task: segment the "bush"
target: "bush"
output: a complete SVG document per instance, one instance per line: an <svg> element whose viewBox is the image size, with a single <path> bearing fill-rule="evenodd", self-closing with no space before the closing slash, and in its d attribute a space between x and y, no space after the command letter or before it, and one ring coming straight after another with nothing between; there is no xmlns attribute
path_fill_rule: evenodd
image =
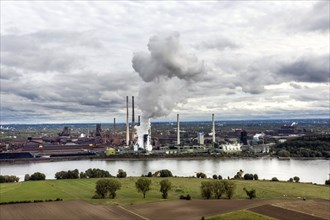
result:
<svg viewBox="0 0 330 220"><path fill-rule="evenodd" d="M223 181L221 180L216 180L218 181L213 181L213 193L216 199L220 199L223 193L225 193L225 185Z"/></svg>
<svg viewBox="0 0 330 220"><path fill-rule="evenodd" d="M30 175L29 174L25 174L24 179L24 181L29 181L30 179Z"/></svg>
<svg viewBox="0 0 330 220"><path fill-rule="evenodd" d="M184 200L191 200L191 197L188 193L187 196L181 195L180 195L179 199Z"/></svg>
<svg viewBox="0 0 330 220"><path fill-rule="evenodd" d="M291 178L287 181L289 182L293 182L293 178Z"/></svg>
<svg viewBox="0 0 330 220"><path fill-rule="evenodd" d="M30 177L31 182L32 181L45 180L45 176L46 178L45 174L38 172L33 173Z"/></svg>
<svg viewBox="0 0 330 220"><path fill-rule="evenodd" d="M256 174L254 174L253 177L254 180L258 180L258 175Z"/></svg>
<svg viewBox="0 0 330 220"><path fill-rule="evenodd" d="M218 179L221 180L223 179L221 175L218 175Z"/></svg>
<svg viewBox="0 0 330 220"><path fill-rule="evenodd" d="M152 172L148 172L147 177L152 177Z"/></svg>
<svg viewBox="0 0 330 220"><path fill-rule="evenodd" d="M244 175L244 180L253 180L254 179L254 175L252 174L248 174L248 173Z"/></svg>
<svg viewBox="0 0 330 220"><path fill-rule="evenodd" d="M218 179L218 177L215 173L213 176L213 179Z"/></svg>
<svg viewBox="0 0 330 220"><path fill-rule="evenodd" d="M234 184L235 183L227 180L225 180L224 182L223 180L225 187L225 193L228 199L231 199L234 194L235 188L236 190L236 185Z"/></svg>
<svg viewBox="0 0 330 220"><path fill-rule="evenodd" d="M202 173L203 172L198 172L197 174L196 172L196 177L199 178L207 178L206 174Z"/></svg>
<svg viewBox="0 0 330 220"><path fill-rule="evenodd" d="M234 177L234 179L241 179L244 177L242 176L244 172L245 171L241 170L239 171L238 171Z"/></svg>
<svg viewBox="0 0 330 220"><path fill-rule="evenodd" d="M145 198L146 192L150 190L151 180L149 179L143 178L139 178L135 184L136 188L139 191L137 192L142 192L143 196L143 198Z"/></svg>
<svg viewBox="0 0 330 220"><path fill-rule="evenodd" d="M56 179L78 179L79 177L79 172L76 168L75 170L61 171L56 173L55 176Z"/></svg>
<svg viewBox="0 0 330 220"><path fill-rule="evenodd" d="M299 182L300 180L301 179L297 176L293 177L293 179L295 182Z"/></svg>
<svg viewBox="0 0 330 220"><path fill-rule="evenodd" d="M210 199L212 196L214 190L213 189L213 183L210 181L204 181L202 182L201 183L201 187L200 185L201 191L201 196L205 199Z"/></svg>
<svg viewBox="0 0 330 220"><path fill-rule="evenodd" d="M330 185L330 179L325 181L325 185Z"/></svg>
<svg viewBox="0 0 330 220"><path fill-rule="evenodd" d="M118 171L117 178L126 178L127 174L124 170L120 169Z"/></svg>
<svg viewBox="0 0 330 220"><path fill-rule="evenodd" d="M250 200L251 199L256 198L256 190L254 189L248 190L244 187L243 189L246 193Z"/></svg>
<svg viewBox="0 0 330 220"><path fill-rule="evenodd" d="M85 175L89 178L99 178L108 177L112 177L110 173L107 171L96 168L95 170L95 168L91 169L91 168L85 171Z"/></svg>
<svg viewBox="0 0 330 220"><path fill-rule="evenodd" d="M162 177L173 177L173 176L170 170L166 169L161 170L159 172L159 176Z"/></svg>
<svg viewBox="0 0 330 220"><path fill-rule="evenodd" d="M80 172L79 178L80 177L82 179L87 178L87 176L84 172Z"/></svg>
<svg viewBox="0 0 330 220"><path fill-rule="evenodd" d="M163 199L167 199L168 197L168 191L171 190L171 182L167 179L165 179L161 181L160 184L160 192L162 192L162 197Z"/></svg>
<svg viewBox="0 0 330 220"><path fill-rule="evenodd" d="M273 181L280 181L275 177L274 177L270 180Z"/></svg>

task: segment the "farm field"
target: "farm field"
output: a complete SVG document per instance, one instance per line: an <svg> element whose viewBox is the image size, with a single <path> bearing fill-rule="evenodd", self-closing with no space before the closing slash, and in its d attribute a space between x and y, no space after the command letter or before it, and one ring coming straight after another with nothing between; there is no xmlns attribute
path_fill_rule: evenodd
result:
<svg viewBox="0 0 330 220"><path fill-rule="evenodd" d="M138 177L127 177L129 178L118 179L122 184L122 188L118 191L116 199L91 199L95 191L95 184L98 179L82 179L60 180L32 181L13 183L4 183L0 184L0 202L4 202L30 200L43 200L60 198L64 200L84 200L96 204L117 204L122 205L137 204L151 202L163 201L159 188L159 182L164 178L155 177L151 177L152 182L151 189L146 195L145 199L142 198L142 194L137 192L135 188L135 183ZM245 187L249 189L256 189L257 195L257 199L297 199L301 198L312 199L319 199L330 200L330 187L303 183L260 181L233 180L236 184L236 190L233 199L246 199L247 197L243 189ZM200 193L200 183L206 179L190 178L173 178L168 178L172 184L172 190L170 191L168 200L178 200L179 196L189 194L194 199L202 199Z"/></svg>

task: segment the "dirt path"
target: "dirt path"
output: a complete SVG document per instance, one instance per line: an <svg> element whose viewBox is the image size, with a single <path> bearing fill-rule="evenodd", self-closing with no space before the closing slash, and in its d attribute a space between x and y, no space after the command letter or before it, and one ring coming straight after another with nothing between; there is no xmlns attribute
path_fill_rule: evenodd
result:
<svg viewBox="0 0 330 220"><path fill-rule="evenodd" d="M264 205L253 208L249 209L249 210L268 216L278 219L283 220L324 220L324 218L322 218L310 215L303 213L290 210L278 207L271 205Z"/></svg>

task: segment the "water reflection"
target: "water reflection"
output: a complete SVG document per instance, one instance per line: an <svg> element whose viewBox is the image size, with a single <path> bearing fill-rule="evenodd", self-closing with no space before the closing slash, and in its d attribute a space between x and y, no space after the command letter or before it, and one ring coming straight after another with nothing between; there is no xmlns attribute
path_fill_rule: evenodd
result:
<svg viewBox="0 0 330 220"><path fill-rule="evenodd" d="M89 168L98 168L107 170L113 175L117 174L118 169L124 169L129 176L140 176L149 172L155 172L161 169L168 169L172 171L173 175L182 176L189 176L196 175L196 172L204 172L208 177L212 177L213 174L222 175L223 178L232 177L241 169L246 173L258 174L259 179L270 179L276 177L281 180L287 180L292 177L299 176L302 182L310 182L324 184L330 172L330 162L327 160L282 160L267 158L262 159L181 159L164 159L142 160L126 160L108 161L96 160L66 161L22 164L2 164L0 171L1 175L14 175L19 176L22 181L25 174L31 174L35 172L40 172L45 173L47 179L54 179L55 173L63 170L76 169L83 172Z"/></svg>

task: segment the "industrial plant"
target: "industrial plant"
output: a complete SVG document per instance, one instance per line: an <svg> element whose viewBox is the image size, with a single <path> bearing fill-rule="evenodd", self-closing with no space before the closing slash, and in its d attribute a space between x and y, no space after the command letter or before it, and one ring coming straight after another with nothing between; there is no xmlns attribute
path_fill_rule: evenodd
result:
<svg viewBox="0 0 330 220"><path fill-rule="evenodd" d="M300 128L297 122L293 122L288 125L284 124L277 129L259 129L258 126L242 128L231 128L225 123L215 119L215 114L211 114L211 122L181 122L181 115L177 113L176 122L160 123L150 123L150 119L141 121L141 116L137 114L137 121L135 121L135 109L134 96L131 97L131 106L128 95L126 98L126 124L116 124L116 117L113 118L113 123L109 124L96 124L94 128L90 125L86 126L64 126L63 130L56 134L44 132L39 135L31 135L23 139L11 138L11 141L2 141L0 159L6 160L17 159L69 158L90 157L118 157L122 156L127 157L140 155L169 156L194 156L231 154L244 153L258 155L267 155L272 152L272 147L277 143L281 143L291 138L314 132L310 129ZM2 135L10 132L2 127ZM131 109L131 118L129 118Z"/></svg>

